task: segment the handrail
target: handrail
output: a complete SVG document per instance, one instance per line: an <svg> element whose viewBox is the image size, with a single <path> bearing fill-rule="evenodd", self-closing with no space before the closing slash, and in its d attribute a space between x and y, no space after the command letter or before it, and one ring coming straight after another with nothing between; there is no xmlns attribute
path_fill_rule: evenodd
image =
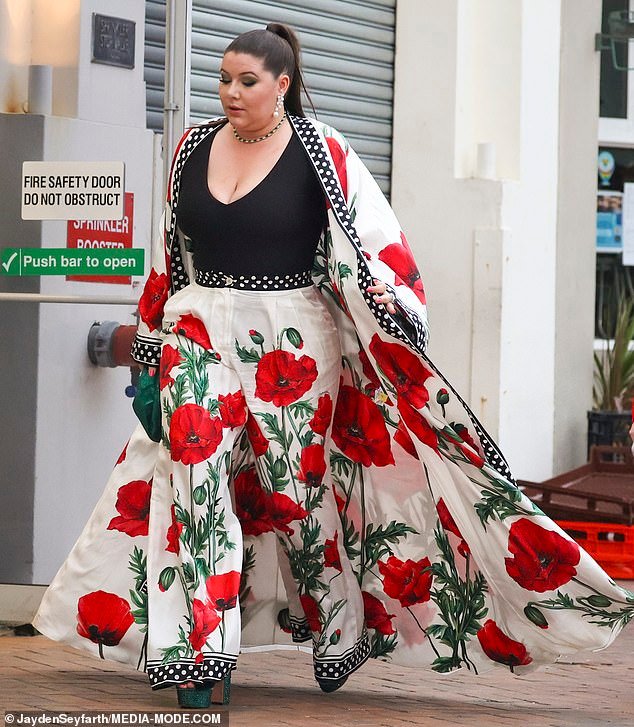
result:
<svg viewBox="0 0 634 727"><path fill-rule="evenodd" d="M37 293L14 293L0 292L0 302L22 302L76 304L101 304L124 305L131 305L136 306L138 303L138 298L130 298L111 296L54 295L41 294Z"/></svg>

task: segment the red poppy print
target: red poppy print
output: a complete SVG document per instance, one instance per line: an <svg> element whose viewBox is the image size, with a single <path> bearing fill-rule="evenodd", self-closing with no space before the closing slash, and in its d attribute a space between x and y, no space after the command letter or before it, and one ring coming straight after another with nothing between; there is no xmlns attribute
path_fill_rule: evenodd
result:
<svg viewBox="0 0 634 727"><path fill-rule="evenodd" d="M467 427L463 424L459 422L454 422L451 426L459 437L467 444L471 446L474 451L478 452L482 451L480 447L469 433Z"/></svg>
<svg viewBox="0 0 634 727"><path fill-rule="evenodd" d="M268 450L269 442L262 432L258 423L254 416L249 411L246 422L246 429L248 438L254 453L256 457L262 456Z"/></svg>
<svg viewBox="0 0 634 727"><path fill-rule="evenodd" d="M485 623L477 632L477 637L483 650L487 657L496 662L509 666L512 671L514 667L529 665L533 661L523 643L514 640L504 634L493 620L489 619Z"/></svg>
<svg viewBox="0 0 634 727"><path fill-rule="evenodd" d="M332 399L330 395L327 393L319 397L318 404L313 416L309 422L310 427L317 435L325 436L332 419L333 408Z"/></svg>
<svg viewBox="0 0 634 727"><path fill-rule="evenodd" d="M340 308L347 316L347 317L351 318L348 308L347 304L342 294L337 285L335 281L330 281L331 286L333 294Z"/></svg>
<svg viewBox="0 0 634 727"><path fill-rule="evenodd" d="M267 496L260 484L255 468L251 467L243 471L234 478L234 489L236 504L236 514L241 524L243 535L260 535L264 533L273 531L273 527L267 507Z"/></svg>
<svg viewBox="0 0 634 727"><path fill-rule="evenodd" d="M394 441L398 443L406 452L417 459L419 458L412 440L402 420L399 420L399 423L394 435Z"/></svg>
<svg viewBox="0 0 634 727"><path fill-rule="evenodd" d="M382 372L395 388L399 399L403 399L415 408L423 408L429 400L429 393L425 386L425 381L433 376L432 372L427 369L416 356L404 346L398 343L389 343L384 341L375 333L372 338L369 348Z"/></svg>
<svg viewBox="0 0 634 727"><path fill-rule="evenodd" d="M336 490L333 484L332 489L333 493L336 504L337 509L340 514L344 512L346 505L346 500L339 495Z"/></svg>
<svg viewBox="0 0 634 727"><path fill-rule="evenodd" d="M407 607L430 600L430 591L433 579L430 560L426 557L418 561L408 560L403 562L394 556L390 556L386 562L379 561L378 564L380 573L383 577L383 590L389 596L399 601L402 607Z"/></svg>
<svg viewBox="0 0 634 727"><path fill-rule="evenodd" d="M545 529L527 518L521 518L512 524L509 532L508 549L513 556L505 558L506 570L509 576L525 589L540 593L556 589L571 580L577 573L575 566L580 562L580 547L573 541L565 538L555 531Z"/></svg>
<svg viewBox="0 0 634 727"><path fill-rule="evenodd" d="M310 389L318 374L316 363L311 357L304 355L298 358L292 353L281 350L275 350L265 354L258 363L255 377L256 385L255 396L263 401L272 402L276 407L286 406L296 401Z"/></svg>
<svg viewBox="0 0 634 727"><path fill-rule="evenodd" d="M485 462L484 458L478 453L473 451L470 446L461 443L457 443L460 450L464 455L475 467L480 468L484 466Z"/></svg>
<svg viewBox="0 0 634 727"><path fill-rule="evenodd" d="M373 393L381 387L381 383L374 368L371 363L365 351L362 348L359 352L359 356L362 366L362 370L364 375L369 381L365 388L367 393Z"/></svg>
<svg viewBox="0 0 634 727"><path fill-rule="evenodd" d="M209 576L206 581L206 587L209 598L215 609L219 611L225 611L236 607L240 584L240 572L233 570L223 574Z"/></svg>
<svg viewBox="0 0 634 727"><path fill-rule="evenodd" d="M349 385L342 385L339 392L333 426L332 437L338 448L350 459L367 467L371 465L383 466L395 463L390 447L390 438L380 409L369 397Z"/></svg>
<svg viewBox="0 0 634 727"><path fill-rule="evenodd" d="M222 439L222 424L219 418L211 416L207 408L192 403L180 406L173 412L170 423L169 436L172 460L181 462L186 465L197 464L206 460L216 451Z"/></svg>
<svg viewBox="0 0 634 727"><path fill-rule="evenodd" d="M300 467L297 476L298 480L304 482L307 487L319 487L321 484L326 471L326 465L324 453L324 446L320 444L312 444L302 449L300 459Z"/></svg>
<svg viewBox="0 0 634 727"><path fill-rule="evenodd" d="M310 628L312 632L320 633L322 629L318 604L312 596L305 594L300 596L300 601Z"/></svg>
<svg viewBox="0 0 634 727"><path fill-rule="evenodd" d="M279 492L274 492L267 498L267 506L273 527L278 530L290 535L294 534L294 530L289 527L289 523L297 520L301 520L307 517L308 513L302 506L294 502L291 498L284 494Z"/></svg>
<svg viewBox="0 0 634 727"><path fill-rule="evenodd" d="M347 198L347 179L346 154L339 143L332 137L327 137L325 139L330 151L338 178L341 186L344 198Z"/></svg>
<svg viewBox="0 0 634 727"><path fill-rule="evenodd" d="M174 378L170 375L173 368L183 362L183 359L178 349L168 344L162 346L160 361L159 374L160 378L159 383L160 390L174 383Z"/></svg>
<svg viewBox="0 0 634 727"><path fill-rule="evenodd" d="M397 401L397 407L403 423L406 425L407 429L413 433L420 441L433 449L440 456L438 444L438 435L435 429L430 425L422 414L409 405L406 401Z"/></svg>
<svg viewBox="0 0 634 727"><path fill-rule="evenodd" d="M181 316L174 326L174 333L193 341L209 351L212 347L209 335L202 321L191 314L186 314Z"/></svg>
<svg viewBox="0 0 634 727"><path fill-rule="evenodd" d="M235 393L218 396L219 406L219 413L223 426L232 429L239 427L245 424L247 419L247 410L245 397L241 391L236 391Z"/></svg>
<svg viewBox="0 0 634 727"><path fill-rule="evenodd" d="M168 544L165 551L174 553L178 555L180 551L180 538L183 528L183 523L177 521L174 504L171 505L171 524L168 529L166 537Z"/></svg>
<svg viewBox="0 0 634 727"><path fill-rule="evenodd" d="M122 463L125 459L127 454L127 449L129 442L127 442L117 460L115 466Z"/></svg>
<svg viewBox="0 0 634 727"><path fill-rule="evenodd" d="M192 603L192 608L193 626L188 638L189 641L195 651L201 651L205 645L208 638L218 626L221 621L221 617L211 605L195 598Z"/></svg>
<svg viewBox="0 0 634 727"><path fill-rule="evenodd" d="M334 568L340 572L343 570L340 556L338 548L338 531L335 531L334 539L325 539L324 558L325 566Z"/></svg>
<svg viewBox="0 0 634 727"><path fill-rule="evenodd" d="M113 593L98 590L87 594L79 598L78 602L77 625L77 634L101 646L114 646L118 645L134 621L129 604L126 600Z"/></svg>
<svg viewBox="0 0 634 727"><path fill-rule="evenodd" d="M437 510L442 527L447 531L448 531L460 538L461 542L458 547L458 550L464 557L471 552L468 545L461 534L456 524L443 499L441 497L435 506Z"/></svg>
<svg viewBox="0 0 634 727"><path fill-rule="evenodd" d="M387 245L378 255L379 259L394 271L396 276L395 281L396 285L405 285L411 289L422 303L426 304L426 298L423 283L412 253L408 243L402 231L400 234L401 242Z"/></svg>
<svg viewBox="0 0 634 727"><path fill-rule="evenodd" d="M167 275L164 273L158 274L156 270L152 268L145 284L144 289L138 304L139 313L142 320L148 327L150 331L159 329L163 316L163 309L168 297L169 285Z"/></svg>
<svg viewBox="0 0 634 727"><path fill-rule="evenodd" d="M387 636L396 633L391 621L395 616L395 614L388 614L386 609L382 602L376 597L366 591L362 591L365 620L368 627L374 629L380 633Z"/></svg>
<svg viewBox="0 0 634 727"><path fill-rule="evenodd" d="M452 426L457 435L463 440L464 444L458 444L461 451L473 465L479 468L483 467L485 463L485 459L480 453L480 449L473 438L470 435L467 428L462 423L453 423Z"/></svg>
<svg viewBox="0 0 634 727"><path fill-rule="evenodd" d="M436 505L436 507L441 524L444 529L454 534L458 537L462 539L462 536L456 524L443 499L441 497Z"/></svg>
<svg viewBox="0 0 634 727"><path fill-rule="evenodd" d="M115 530L125 533L131 537L148 535L151 488L152 479L148 482L140 480L136 480L128 483L118 489L115 507L120 515L113 518L107 527L108 530Z"/></svg>

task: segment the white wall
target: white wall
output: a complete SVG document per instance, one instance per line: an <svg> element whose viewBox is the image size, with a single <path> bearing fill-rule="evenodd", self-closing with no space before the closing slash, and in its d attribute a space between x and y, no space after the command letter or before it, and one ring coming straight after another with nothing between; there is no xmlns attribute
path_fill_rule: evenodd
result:
<svg viewBox="0 0 634 727"><path fill-rule="evenodd" d="M0 0L0 112L17 113L22 111L27 99L27 69L31 59L31 42L32 18L30 2L23 0Z"/></svg>
<svg viewBox="0 0 634 727"><path fill-rule="evenodd" d="M460 66L458 30L460 4L454 0L440 4L431 0L399 0L397 10L392 190L392 203L419 263L428 296L431 331L430 355L446 375L472 403L476 414L496 432L499 380L494 371L499 340L492 340L483 322L500 315L495 288L500 286L486 274L499 246L489 233L499 233L502 198L501 182L456 177L457 131L464 140L466 133L461 121L461 110L472 101L471 89L461 84L469 98L460 99L457 80ZM492 293L477 300L481 316L473 318L474 278ZM490 366L472 367L472 356L479 356L484 348L490 354ZM478 381L474 390L474 373Z"/></svg>
<svg viewBox="0 0 634 727"><path fill-rule="evenodd" d="M566 471L585 459L586 443L578 434L586 410L591 408L592 398L593 368L588 359L594 343L596 186L598 119L594 114L583 115L584 123L579 123L579 109L593 110L599 108L599 60L591 41L601 22L601 3L596 0L564 0L562 4L562 47L560 77L559 191L555 343L554 468L556 472Z"/></svg>
<svg viewBox="0 0 634 727"><path fill-rule="evenodd" d="M498 438L516 476L541 480L585 461L586 414L591 397L594 278L594 171L598 101L598 57L592 45L600 20L601 0L446 0L399 0L397 10L396 67L392 200L417 257L428 292L431 330L430 356L467 399L490 433ZM474 179L477 143L494 142L497 151L496 182ZM575 311L575 300L581 295L584 303Z"/></svg>
<svg viewBox="0 0 634 727"><path fill-rule="evenodd" d="M86 355L86 338L93 321L113 320L132 326L134 306L42 304L40 308L35 502L33 583L48 583L74 543L103 489L115 461L135 425L130 399L124 396L124 388L131 382L128 368L109 369L94 367ZM126 191L134 193L134 216L133 245L146 248L146 271L149 267L153 184L153 133L147 130L49 116L45 123L44 158L48 160L124 160L126 165ZM108 295L139 298L141 279L133 277L131 285L69 281L60 276L43 276L41 280L41 293L55 295ZM45 221L42 230L42 247L65 247L66 223L62 221Z"/></svg>
<svg viewBox="0 0 634 727"><path fill-rule="evenodd" d="M20 116L27 98L27 76L29 63L53 65L53 115L44 118L41 154L34 151L29 159L90 161L121 160L125 162L125 190L134 194L133 246L146 248L146 271L148 267L155 185L161 181L154 176L155 134L145 129L144 40L145 0L0 0L0 91L4 110L18 113L12 120L35 121L34 117ZM34 497L26 503L26 491L31 492L31 482L25 489L24 507L33 507L33 582L48 583L67 554L84 525L135 422L130 400L123 392L131 377L128 368L105 369L92 366L86 354L86 338L93 321L113 320L132 325L134 306L39 304L37 374L24 371L24 386L37 391ZM135 69L91 63L92 12L125 18L136 22ZM108 295L138 299L142 280L137 277L131 285L69 281L60 276L41 277L40 293L70 295ZM46 221L41 222L41 245L47 247L66 247L66 222ZM4 181L13 198L20 180L14 172ZM11 240L12 245L39 246L40 238L26 239ZM15 220L20 231L27 228Z"/></svg>
<svg viewBox="0 0 634 727"><path fill-rule="evenodd" d="M143 78L145 0L16 0L0 0L0 112L21 113L27 109L28 87L28 66L33 63L53 66L53 111L55 115L113 122L122 125L145 126L145 90ZM92 12L124 18L136 22L135 72L91 62ZM104 84L109 90L103 93Z"/></svg>

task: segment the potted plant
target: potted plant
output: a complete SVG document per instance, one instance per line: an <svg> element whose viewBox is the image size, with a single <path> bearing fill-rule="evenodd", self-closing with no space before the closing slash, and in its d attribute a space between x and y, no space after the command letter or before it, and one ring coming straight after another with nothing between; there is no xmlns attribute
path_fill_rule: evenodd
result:
<svg viewBox="0 0 634 727"><path fill-rule="evenodd" d="M631 405L634 394L634 349L629 348L634 336L634 303L629 297L619 299L613 331L613 338L605 341L605 347L600 351L595 351L594 360L593 410L588 413L588 451L593 444L628 444L628 432L631 422Z"/></svg>

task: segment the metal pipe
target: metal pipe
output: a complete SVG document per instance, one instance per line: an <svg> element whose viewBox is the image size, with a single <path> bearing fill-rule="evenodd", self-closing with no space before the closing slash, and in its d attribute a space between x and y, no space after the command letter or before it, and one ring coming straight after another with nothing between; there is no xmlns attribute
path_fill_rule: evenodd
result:
<svg viewBox="0 0 634 727"><path fill-rule="evenodd" d="M0 302L24 302L47 303L95 304L130 305L135 306L138 304L138 298L129 298L109 296L85 296L63 295L50 295L34 293L6 293L0 293Z"/></svg>
<svg viewBox="0 0 634 727"><path fill-rule="evenodd" d="M189 117L191 30L192 0L166 0L166 38L163 149L163 178L166 186L172 158L177 143L183 133Z"/></svg>

